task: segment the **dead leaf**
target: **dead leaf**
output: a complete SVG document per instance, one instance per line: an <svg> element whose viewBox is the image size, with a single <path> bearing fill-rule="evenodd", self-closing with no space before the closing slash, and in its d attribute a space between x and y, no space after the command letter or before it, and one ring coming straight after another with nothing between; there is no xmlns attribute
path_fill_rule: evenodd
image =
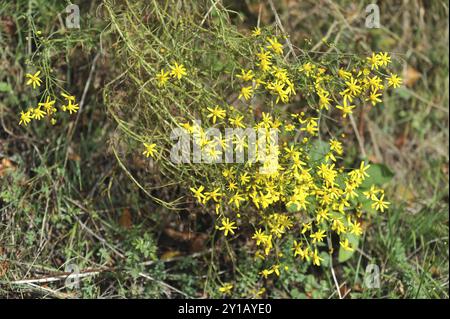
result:
<svg viewBox="0 0 450 319"><path fill-rule="evenodd" d="M4 32L10 35L14 35L16 32L16 25L13 18L9 16L5 16L7 17L2 17L0 21L0 25L1 25Z"/></svg>
<svg viewBox="0 0 450 319"><path fill-rule="evenodd" d="M189 252L196 252L203 251L209 235L202 233L196 233L189 231L179 231L168 227L164 229L164 233L171 238L176 241L188 242L189 246Z"/></svg>
<svg viewBox="0 0 450 319"><path fill-rule="evenodd" d="M351 290L351 289L348 288L346 284L343 284L339 289L341 294L344 298L348 297Z"/></svg>
<svg viewBox="0 0 450 319"><path fill-rule="evenodd" d="M75 152L71 146L69 146L68 151L68 159L72 160L73 161L80 161L81 159L79 155Z"/></svg>
<svg viewBox="0 0 450 319"><path fill-rule="evenodd" d="M9 262L5 260L6 261L1 261L0 264L0 277L3 277L7 272L9 268Z"/></svg>
<svg viewBox="0 0 450 319"><path fill-rule="evenodd" d="M132 225L132 219L131 215L130 210L126 208L126 209L123 210L119 220L119 224L124 228L127 229L131 229Z"/></svg>
<svg viewBox="0 0 450 319"><path fill-rule="evenodd" d="M184 232L178 231L172 228L165 228L164 231L165 234L171 238L177 241L188 241L194 238L195 236L196 235L192 232L188 231Z"/></svg>
<svg viewBox="0 0 450 319"><path fill-rule="evenodd" d="M412 87L421 77L422 76L421 73L417 71L417 70L410 66L407 66L403 73L403 80L404 84L408 87Z"/></svg>
<svg viewBox="0 0 450 319"><path fill-rule="evenodd" d="M163 253L160 258L162 260L168 260L178 256L181 255L181 252L176 250L172 251L173 250L170 250Z"/></svg>
<svg viewBox="0 0 450 319"><path fill-rule="evenodd" d="M208 235L202 233L200 234L199 234L191 241L190 246L190 251L193 252L199 252L204 250L205 249L205 245L207 241L208 237Z"/></svg>
<svg viewBox="0 0 450 319"><path fill-rule="evenodd" d="M16 167L9 159L5 158L3 158L0 163L0 177L2 177L6 174L7 170L15 170L16 168Z"/></svg>
<svg viewBox="0 0 450 319"><path fill-rule="evenodd" d="M353 291L358 292L362 292L363 290L361 286L362 285L356 284L352 287L352 289Z"/></svg>

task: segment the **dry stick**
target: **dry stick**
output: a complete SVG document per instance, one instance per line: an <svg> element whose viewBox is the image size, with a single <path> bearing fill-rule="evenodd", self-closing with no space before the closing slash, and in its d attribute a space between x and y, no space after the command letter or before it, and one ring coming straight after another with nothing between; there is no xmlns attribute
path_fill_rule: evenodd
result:
<svg viewBox="0 0 450 319"><path fill-rule="evenodd" d="M79 110L78 108L77 116L73 125L70 130L67 140L68 147L73 137L81 112L83 108L86 96L94 73L96 63L101 53L97 53L94 58L92 62L92 64L82 95L79 105ZM64 163L64 169L66 166L69 154L69 147L67 148L66 157Z"/></svg>
<svg viewBox="0 0 450 319"><path fill-rule="evenodd" d="M337 291L340 291L340 288L342 288L346 283L346 281L344 281L339 287L339 289ZM333 293L327 298L330 299L336 294L336 291L333 291ZM345 297L347 295L346 293Z"/></svg>
<svg viewBox="0 0 450 319"><path fill-rule="evenodd" d="M147 274L140 272L139 275L145 278L156 282L163 286L164 286L184 296L188 298L192 298L190 296L176 288L162 281L156 279Z"/></svg>
<svg viewBox="0 0 450 319"><path fill-rule="evenodd" d="M30 286L33 288L44 291L48 294L52 294L58 298L61 298L66 299L67 297L68 296L55 290L50 289L50 288L37 285L32 283L31 283L26 284Z"/></svg>
<svg viewBox="0 0 450 319"><path fill-rule="evenodd" d="M361 249L356 247L355 250L358 252L363 256L369 260L372 260L372 257L366 253Z"/></svg>
<svg viewBox="0 0 450 319"><path fill-rule="evenodd" d="M330 257L330 262L332 275L336 288L337 291L340 299L344 299L343 298L340 291L340 287L337 280L334 270L332 260L331 262L332 257Z"/></svg>
<svg viewBox="0 0 450 319"><path fill-rule="evenodd" d="M353 290L350 288L348 289L346 289L346 291L344 295L341 297L344 298Z"/></svg>
<svg viewBox="0 0 450 319"><path fill-rule="evenodd" d="M96 271L87 271L80 273L64 273L59 275L43 277L39 278L25 279L8 282L8 283L15 284L25 284L42 283L46 283L64 280L71 278L72 278L76 279L95 275L99 274L104 271L98 270L94 270Z"/></svg>
<svg viewBox="0 0 450 319"><path fill-rule="evenodd" d="M112 267L108 267L103 269L98 269L84 270L77 274L65 272L57 274L36 278L24 279L8 282L0 281L0 283L19 284L27 284L46 283L59 281L71 278L75 279L98 275L105 272L110 272L118 270ZM185 257L189 257L194 258L205 254L211 251L213 249L208 249L208 250L181 257L177 257L161 261L165 263L177 261ZM148 279L154 280L159 283L185 296L187 296L186 294L178 290L178 289L163 282L155 279L149 275L141 273L140 275ZM141 262L140 264L146 266L152 265L156 261L149 261L145 262Z"/></svg>
<svg viewBox="0 0 450 319"><path fill-rule="evenodd" d="M367 122L368 125L367 126L369 133L371 141L372 141L373 149L375 153L375 155L378 161L380 161L384 158L383 157L381 153L380 148L377 141L375 134L372 127L372 123L369 119Z"/></svg>
<svg viewBox="0 0 450 319"><path fill-rule="evenodd" d="M203 19L200 24L200 27L203 26L203 25L205 22L207 18L211 12L214 7L216 7L216 4L221 0L216 0L213 4L209 9L205 15Z"/></svg>
<svg viewBox="0 0 450 319"><path fill-rule="evenodd" d="M352 114L349 114L349 117L355 134L359 145L360 150L364 158L368 157L367 156L365 151L364 144L358 130L356 123Z"/></svg>
<svg viewBox="0 0 450 319"><path fill-rule="evenodd" d="M445 113L449 113L449 110L447 106L447 108L442 105L436 104L424 98L418 94L411 90L407 89L405 90L414 97L423 102L424 103L428 104L433 107ZM404 85L403 88L405 88Z"/></svg>
<svg viewBox="0 0 450 319"><path fill-rule="evenodd" d="M78 222L82 227L84 229L100 241L109 248L121 258L125 258L125 255L122 253L117 249L106 241L105 239L98 235L89 228L75 215L72 216L78 221ZM84 212L89 213L87 209L77 202L71 199L66 197L67 200L76 206L84 211Z"/></svg>
<svg viewBox="0 0 450 319"><path fill-rule="evenodd" d="M315 52L316 50L320 48L323 43L323 40L328 40L328 39L331 35L331 34L334 30L335 26L336 28L337 23L335 20L328 30L326 34L320 41L315 44L311 50L311 52Z"/></svg>
<svg viewBox="0 0 450 319"><path fill-rule="evenodd" d="M422 246L418 248L414 251L408 256L407 255L407 259L410 259L422 249L426 246L427 246L433 243L437 242L441 240L447 240L450 238L448 237L442 237L440 238L436 238L427 242Z"/></svg>
<svg viewBox="0 0 450 319"><path fill-rule="evenodd" d="M262 9L262 5L260 2L259 9L257 23L257 28L259 28L261 19Z"/></svg>
<svg viewBox="0 0 450 319"><path fill-rule="evenodd" d="M276 22L283 33L286 34L286 32L282 24L279 16L272 0L268 0L272 11L274 13ZM295 58L297 57L294 50L293 46L289 39L289 38L286 37L286 42L290 50L290 51Z"/></svg>
<svg viewBox="0 0 450 319"><path fill-rule="evenodd" d="M96 234L81 221L78 217L74 216L73 216L83 228L93 236L103 243L103 244L109 248L120 257L125 259L125 255L123 254L113 246L110 244L103 238Z"/></svg>
<svg viewBox="0 0 450 319"><path fill-rule="evenodd" d="M181 260L188 257L193 258L201 256L207 254L213 250L214 249L210 248L203 251L197 252L189 255L179 256L162 260L157 260L162 262L167 263L176 261ZM141 265L148 266L156 263L158 261L149 260L151 261L142 262Z"/></svg>
<svg viewBox="0 0 450 319"><path fill-rule="evenodd" d="M334 283L335 283L336 289L338 293L340 299L342 299L342 296L340 290L340 286L338 283L333 266L333 262L332 260L333 258L331 252L330 255L330 266ZM329 237L327 237L327 240L329 249L333 248L332 247L331 241Z"/></svg>

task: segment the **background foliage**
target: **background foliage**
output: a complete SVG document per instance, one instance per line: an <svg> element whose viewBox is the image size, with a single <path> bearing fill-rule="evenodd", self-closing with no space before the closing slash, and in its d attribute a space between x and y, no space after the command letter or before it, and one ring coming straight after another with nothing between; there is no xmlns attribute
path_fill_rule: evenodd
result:
<svg viewBox="0 0 450 319"><path fill-rule="evenodd" d="M78 1L81 11L81 30L65 29L64 24L66 3L60 1L30 0L9 1L0 0L0 297L112 298L219 297L218 287L225 281L235 283L234 297L315 298L337 298L338 294L330 271L292 271L280 279L264 283L268 289L261 294L261 285L253 259L241 248L242 242L228 243L220 239L208 241L211 218L194 207L194 203L185 203L186 209L173 213L157 203L130 180L130 172L133 176L158 171L137 155L126 157L126 171L110 145L118 146L118 127L106 110L107 97L101 94L106 84L120 75L116 58L110 49L115 47L114 37L110 37L111 22L107 9L108 1ZM357 253L334 267L341 294L347 298L448 298L448 3L441 1L401 1L380 3L382 29L364 28L366 2L362 1L284 1L275 1L276 11L292 43L299 48L309 48L312 54L382 51L393 52L402 64L405 86L397 93L384 96L383 106L357 115L357 130L348 127L347 162L355 162L362 150L372 162L386 165L392 173L380 165L379 178L385 178L388 195L392 204L390 210L372 221ZM25 86L24 75L38 65L64 82L57 83L78 97L84 96L84 105L76 120L68 118L54 126L34 125L26 129L18 126L17 113L38 100ZM269 2L226 0L222 4L234 13L230 17L240 31L247 32L259 22L263 25L276 24L274 11ZM172 1L162 2L171 7L171 14L181 21L187 9L197 12L209 19L214 19L214 2ZM187 195L176 185L161 186L168 182L153 174L149 195L169 200ZM379 265L381 272L381 289L366 289L363 284L365 266L371 262ZM87 276L81 280L79 289L68 289L64 284L65 271L71 263ZM55 282L39 283L38 278L56 278Z"/></svg>

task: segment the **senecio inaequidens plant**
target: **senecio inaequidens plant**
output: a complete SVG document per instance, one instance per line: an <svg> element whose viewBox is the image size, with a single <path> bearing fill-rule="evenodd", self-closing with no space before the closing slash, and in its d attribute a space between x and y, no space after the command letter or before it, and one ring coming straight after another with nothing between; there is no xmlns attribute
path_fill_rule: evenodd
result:
<svg viewBox="0 0 450 319"><path fill-rule="evenodd" d="M367 213L384 212L389 206L382 189L368 180L371 164L365 159L353 168L344 167L344 135L340 129L328 128L327 138L321 131L321 121L336 126L349 126L356 107L377 108L385 89L400 87L402 80L395 74L390 72L391 56L385 52L373 53L364 58L353 54L322 54L314 59L305 49L296 54L287 37L270 28L255 28L251 34L243 34L228 24L217 10L217 21L203 28L195 19L180 20L156 10L157 26L144 24L138 17L144 15L139 7L128 4L129 10L109 9L113 28L118 35L118 53L123 63L124 75L109 85L105 92L113 116L124 133L135 146L128 151L134 154L137 149L158 166L160 174L184 186L202 209L215 217L215 228L227 240L233 240L251 228L254 258L261 261L260 274L262 278L281 276L283 272L289 271L281 245L288 235L294 238L290 253L300 261L318 268L323 262L323 253L332 249L327 240L334 233L339 238L340 250L347 253L355 250L355 239L363 234L363 221ZM224 133L228 128L275 131L277 139L273 141L271 133L266 135L267 148L254 159L238 163L224 159L230 150L250 153L250 149L260 146L237 134L207 134L210 129ZM173 161L174 130L181 130L191 137L185 150L188 156L180 161ZM220 290L222 294L229 294L234 286L226 281ZM195 161L195 146L208 161ZM113 93L122 88L127 89L127 96Z"/></svg>
<svg viewBox="0 0 450 319"><path fill-rule="evenodd" d="M306 51L298 50L298 56L286 36L281 35L272 28L255 28L251 34L243 34L225 23L218 10L218 23L203 27L198 21L177 19L156 9L156 26L147 23L139 17L147 16L138 5L127 3L124 10L105 1L105 7L109 14L112 30L118 34L114 49L123 72L106 86L104 92L105 101L112 116L118 123L131 153L140 153L158 166L158 173L183 186L203 209L215 216L215 228L228 240L238 237L240 229L252 229L254 259L261 260L260 277L280 276L289 270L280 247L288 234L294 238L290 253L300 261L318 267L323 263L323 251L332 249L327 241L333 233L339 238L340 250L353 252L355 239L363 234L362 222L369 211L382 213L390 206L382 189L368 180L371 164L365 159L355 167L344 167L344 135L338 126L350 125L355 109L377 107L385 89L400 87L402 79L390 71L391 57L387 52L372 53L366 57L343 53L323 54L314 58ZM222 132L228 129L251 129L276 133L276 141L270 133L266 135L267 148L254 159L242 162L224 161L225 154L231 149L248 153L253 146L249 139L235 134L208 136L208 130L212 128ZM197 147L201 154L213 161L194 161L190 152L187 160L173 162L174 130L181 130L193 138L187 150ZM46 114L53 119L55 98L48 97L36 108L21 113L20 124L26 125L33 119L39 120ZM71 113L78 110L74 97L63 93L68 104L60 108ZM39 70L35 75L28 74L28 85L40 86ZM219 291L224 294L230 293L234 286L226 282ZM322 122L339 128L327 128L327 133L321 133ZM148 193L160 203L170 208L170 204Z"/></svg>

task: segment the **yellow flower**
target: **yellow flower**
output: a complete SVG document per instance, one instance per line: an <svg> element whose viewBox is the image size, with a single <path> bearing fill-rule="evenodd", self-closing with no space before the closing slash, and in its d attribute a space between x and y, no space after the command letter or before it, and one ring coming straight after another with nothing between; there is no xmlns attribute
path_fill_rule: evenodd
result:
<svg viewBox="0 0 450 319"><path fill-rule="evenodd" d="M358 95L361 91L361 86L357 84L357 80L352 77L351 76L350 80L345 82L349 91L353 96Z"/></svg>
<svg viewBox="0 0 450 319"><path fill-rule="evenodd" d="M199 186L198 189L196 189L192 187L190 189L193 193L194 196L201 204L203 201L206 197L203 193L202 195L202 191L205 189L204 186Z"/></svg>
<svg viewBox="0 0 450 319"><path fill-rule="evenodd" d="M216 188L211 192L207 192L205 193L206 197L207 200L212 199L216 202L220 202L219 201L222 196L222 193L220 192L220 188Z"/></svg>
<svg viewBox="0 0 450 319"><path fill-rule="evenodd" d="M343 153L342 143L335 139L331 139L330 142L330 150L335 151L337 154L342 155Z"/></svg>
<svg viewBox="0 0 450 319"><path fill-rule="evenodd" d="M382 95L380 94L382 93L377 93L377 91L376 90L372 90L368 98L365 99L365 101L370 101L374 107L376 104L377 103L381 102L381 99L377 98Z"/></svg>
<svg viewBox="0 0 450 319"><path fill-rule="evenodd" d="M217 118L224 119L227 112L218 106L215 106L215 108L209 108L208 106L207 110L211 113L206 117L211 118L212 116L213 124L217 123L216 122Z"/></svg>
<svg viewBox="0 0 450 319"><path fill-rule="evenodd" d="M259 53L256 53L256 55L258 58L260 62L267 61L265 62L269 62L271 60L272 56L270 52L265 50L264 48L261 48Z"/></svg>
<svg viewBox="0 0 450 319"><path fill-rule="evenodd" d="M226 283L222 285L223 286L219 288L219 291L223 294L230 294L233 287L233 285L229 283Z"/></svg>
<svg viewBox="0 0 450 319"><path fill-rule="evenodd" d="M227 188L229 191L233 191L237 189L237 186L235 182L230 181L227 187Z"/></svg>
<svg viewBox="0 0 450 319"><path fill-rule="evenodd" d="M331 99L327 96L329 96L329 92L322 90L322 91L318 93L319 97L319 106L321 109L325 109L328 110L329 108L330 103Z"/></svg>
<svg viewBox="0 0 450 319"><path fill-rule="evenodd" d="M267 46L267 48L272 50L274 53L278 54L282 54L283 52L283 45L279 43L277 38L275 37L271 38L267 38L267 41L271 44Z"/></svg>
<svg viewBox="0 0 450 319"><path fill-rule="evenodd" d="M367 57L367 59L370 65L372 70L375 68L377 70L380 65L380 57L376 54L374 53L373 52L371 57Z"/></svg>
<svg viewBox="0 0 450 319"><path fill-rule="evenodd" d="M303 223L301 233L304 234L308 231L311 230L312 226L312 225L311 221L310 223Z"/></svg>
<svg viewBox="0 0 450 319"><path fill-rule="evenodd" d="M266 72L270 70L270 65L271 67L272 63L270 60L261 60L260 63L257 64L263 72Z"/></svg>
<svg viewBox="0 0 450 319"><path fill-rule="evenodd" d="M391 62L391 58L387 52L381 53L381 52L377 54L378 58L380 67L381 66L386 66Z"/></svg>
<svg viewBox="0 0 450 319"><path fill-rule="evenodd" d="M302 260L305 260L309 262L311 254L309 253L311 252L309 247L306 247L306 248L299 251L299 254Z"/></svg>
<svg viewBox="0 0 450 319"><path fill-rule="evenodd" d="M338 235L344 232L345 232L345 228L344 224L341 220L337 219L333 219L332 228Z"/></svg>
<svg viewBox="0 0 450 319"><path fill-rule="evenodd" d="M343 103L343 105L337 105L336 108L342 110L342 117L345 118L348 116L346 115L353 114L352 109L356 107L353 105L348 105L347 103L347 99L344 98Z"/></svg>
<svg viewBox="0 0 450 319"><path fill-rule="evenodd" d="M402 80L399 76L395 74L391 74L389 78L388 76L388 86L393 86L391 87L396 88L398 87L402 84Z"/></svg>
<svg viewBox="0 0 450 319"><path fill-rule="evenodd" d="M316 232L311 234L310 237L311 238L313 238L312 242L313 244L317 242L322 242L324 237L326 237L325 232L324 230L320 230Z"/></svg>
<svg viewBox="0 0 450 319"><path fill-rule="evenodd" d="M367 82L371 87L372 90L375 91L383 89L385 87L380 83L382 83L382 79L375 75L375 76L367 78Z"/></svg>
<svg viewBox="0 0 450 319"><path fill-rule="evenodd" d="M353 235L360 236L362 234L362 230L361 225L359 222L355 221L354 224L349 218L348 222L350 229L350 233L355 234Z"/></svg>
<svg viewBox="0 0 450 319"><path fill-rule="evenodd" d="M328 210L327 208L321 208L317 210L317 212L316 219L319 224L322 220L326 220L325 221L329 219L329 215Z"/></svg>
<svg viewBox="0 0 450 319"><path fill-rule="evenodd" d="M193 133L194 131L194 126L192 125L188 122L184 123L180 123L181 126L189 133Z"/></svg>
<svg viewBox="0 0 450 319"><path fill-rule="evenodd" d="M231 198L230 197L229 204L233 203L236 208L239 209L240 207L240 202L246 200L238 193L240 192L236 192ZM229 186L230 188L230 185Z"/></svg>
<svg viewBox="0 0 450 319"><path fill-rule="evenodd" d="M275 271L272 269L265 269L261 271L260 274L265 278L266 278Z"/></svg>
<svg viewBox="0 0 450 319"><path fill-rule="evenodd" d="M164 87L168 81L169 79L169 72L164 71L164 69L161 69L159 73L157 73L155 77L157 81L157 85L160 87Z"/></svg>
<svg viewBox="0 0 450 319"><path fill-rule="evenodd" d="M382 194L379 199L375 196L371 199L375 202L373 203L372 203L371 207L382 212L384 212L384 209L388 207L390 204L390 202L384 201L383 202L384 197L384 194Z"/></svg>
<svg viewBox="0 0 450 319"><path fill-rule="evenodd" d="M319 257L317 249L315 249L314 254L312 256L312 260L314 265L319 266L320 266L321 262L322 260L323 262L323 258Z"/></svg>
<svg viewBox="0 0 450 319"><path fill-rule="evenodd" d="M338 76L344 79L348 79L352 76L350 72L346 71L341 68L341 69L338 70Z"/></svg>
<svg viewBox="0 0 450 319"><path fill-rule="evenodd" d="M354 250L350 245L348 239L344 239L346 240L340 241L340 245L344 250L349 251L354 251Z"/></svg>
<svg viewBox="0 0 450 319"><path fill-rule="evenodd" d="M369 173L368 175L367 171L370 167L370 165L368 163L366 166L364 161L361 161L359 169L357 171L360 178L363 179L366 177L369 177Z"/></svg>
<svg viewBox="0 0 450 319"><path fill-rule="evenodd" d="M26 76L29 80L25 83L28 85L32 85L33 86L33 90L37 85L38 87L40 86L42 81L39 77L39 76L41 72L42 71L38 71L34 74L27 73Z"/></svg>
<svg viewBox="0 0 450 319"><path fill-rule="evenodd" d="M294 252L294 257L295 257L300 254L300 253L302 250L302 241L298 242L295 240L294 240L292 249Z"/></svg>
<svg viewBox="0 0 450 319"><path fill-rule="evenodd" d="M243 125L242 121L244 117L242 116L237 115L235 118L230 118L229 120L230 124L231 124L237 127L245 128L244 123Z"/></svg>
<svg viewBox="0 0 450 319"><path fill-rule="evenodd" d="M45 115L45 112L40 109L40 107L36 107L38 108L33 109L33 118L37 120L38 120L42 119Z"/></svg>
<svg viewBox="0 0 450 319"><path fill-rule="evenodd" d="M261 243L265 243L267 241L268 235L267 235L260 229L258 229L254 234L252 237L252 239L256 240L256 244L258 247Z"/></svg>
<svg viewBox="0 0 450 319"><path fill-rule="evenodd" d="M55 100L50 101L50 97L48 96L47 95L46 101L42 103L39 103L38 106L43 106L47 113L48 114L54 113L57 110L52 106L55 104Z"/></svg>
<svg viewBox="0 0 450 319"><path fill-rule="evenodd" d="M151 156L153 159L156 151L156 144L154 144L144 143L145 149L143 153L141 153L147 157L147 158Z"/></svg>
<svg viewBox="0 0 450 319"><path fill-rule="evenodd" d="M286 132L290 132L295 130L295 126L291 124L287 124L285 127Z"/></svg>
<svg viewBox="0 0 450 319"><path fill-rule="evenodd" d="M71 102L69 102L67 106L63 106L63 110L66 111L66 110L69 111L70 114L74 113L78 113L77 112L79 108L78 104L74 104Z"/></svg>
<svg viewBox="0 0 450 319"><path fill-rule="evenodd" d="M249 177L247 172L244 172L240 177L241 185L245 185L246 184L250 181L250 177Z"/></svg>
<svg viewBox="0 0 450 319"><path fill-rule="evenodd" d="M366 197L368 199L372 199L376 198L376 194L380 191L375 185L372 185L370 189L367 191L363 192L363 193Z"/></svg>
<svg viewBox="0 0 450 319"><path fill-rule="evenodd" d="M71 102L74 103L75 101L75 96L66 94L65 93L61 93L61 94L70 104Z"/></svg>
<svg viewBox="0 0 450 319"><path fill-rule="evenodd" d="M238 98L244 97L245 100L249 100L252 96L253 92L253 90L252 86L248 86L246 87L242 87L239 95Z"/></svg>
<svg viewBox="0 0 450 319"><path fill-rule="evenodd" d="M304 63L299 69L300 72L304 72L308 77L312 74L312 72L316 67L315 65L310 63L311 62L306 62L308 63Z"/></svg>
<svg viewBox="0 0 450 319"><path fill-rule="evenodd" d="M235 222L230 222L229 218L223 218L222 221L222 226L218 227L218 229L224 231L224 235L227 236L228 236L228 233L235 234L233 230L238 228L235 226Z"/></svg>
<svg viewBox="0 0 450 319"><path fill-rule="evenodd" d="M20 125L28 126L26 125L31 121L32 117L31 110L29 110L26 112L21 111L20 119L19 124Z"/></svg>
<svg viewBox="0 0 450 319"><path fill-rule="evenodd" d="M261 29L259 27L255 27L252 32L252 36L255 37L259 36L261 33Z"/></svg>
<svg viewBox="0 0 450 319"><path fill-rule="evenodd" d="M175 61L173 66L169 66L171 70L170 75L173 77L178 79L179 80L183 77L181 76L186 76L187 74L186 70L183 64L179 64L176 62Z"/></svg>
<svg viewBox="0 0 450 319"><path fill-rule="evenodd" d="M280 272L279 269L280 265L273 265L271 269L272 269L275 274L279 277L280 276Z"/></svg>
<svg viewBox="0 0 450 319"><path fill-rule="evenodd" d="M236 77L241 79L243 81L249 81L253 79L254 77L253 71L251 70L245 71L243 68L241 71L241 74L236 75Z"/></svg>

